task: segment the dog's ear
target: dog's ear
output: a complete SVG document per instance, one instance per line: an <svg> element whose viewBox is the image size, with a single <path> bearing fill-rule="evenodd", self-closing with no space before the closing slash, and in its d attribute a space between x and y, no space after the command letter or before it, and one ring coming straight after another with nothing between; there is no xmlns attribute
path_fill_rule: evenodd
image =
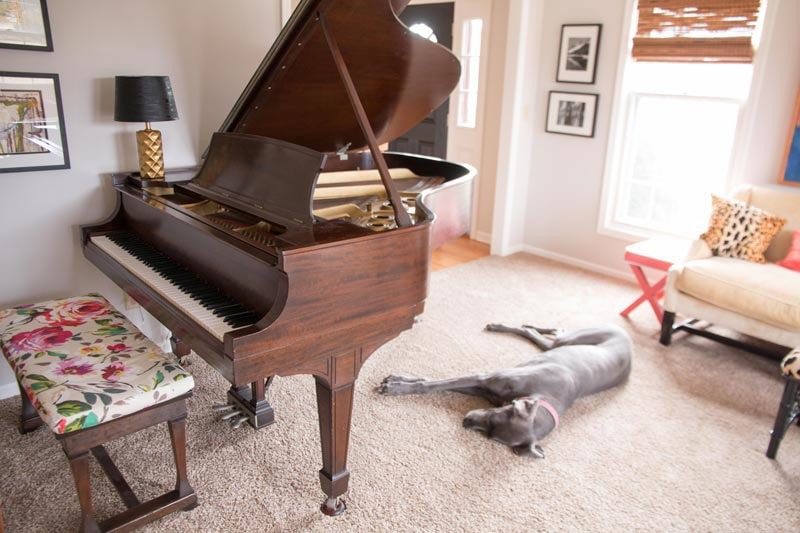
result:
<svg viewBox="0 0 800 533"><path fill-rule="evenodd" d="M526 398L521 399L517 399L512 401L513 406L516 413L521 416L528 416L535 417L536 412L539 406L539 401L534 399Z"/></svg>
<svg viewBox="0 0 800 533"><path fill-rule="evenodd" d="M534 443L531 443L527 445L522 445L511 447L515 454L526 457L538 458L541 459L545 458L544 451L539 445Z"/></svg>
<svg viewBox="0 0 800 533"><path fill-rule="evenodd" d="M527 415L529 411L527 401L525 400L513 400L512 403L515 412L518 416L523 417Z"/></svg>

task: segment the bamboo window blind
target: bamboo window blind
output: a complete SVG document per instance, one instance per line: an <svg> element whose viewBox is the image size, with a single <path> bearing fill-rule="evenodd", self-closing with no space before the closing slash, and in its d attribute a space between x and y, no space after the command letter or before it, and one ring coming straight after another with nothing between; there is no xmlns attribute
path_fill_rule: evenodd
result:
<svg viewBox="0 0 800 533"><path fill-rule="evenodd" d="M638 29L633 41L632 56L636 61L708 62L747 63L752 62L754 52L752 40L756 27L762 0L638 0Z"/></svg>

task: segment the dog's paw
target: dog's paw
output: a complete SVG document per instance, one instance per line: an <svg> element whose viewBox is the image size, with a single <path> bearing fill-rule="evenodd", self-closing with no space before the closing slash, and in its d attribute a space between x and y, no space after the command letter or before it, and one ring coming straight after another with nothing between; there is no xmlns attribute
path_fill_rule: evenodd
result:
<svg viewBox="0 0 800 533"><path fill-rule="evenodd" d="M390 375L383 379L382 383L396 382L405 383L414 383L424 381L427 379L413 376L394 375Z"/></svg>
<svg viewBox="0 0 800 533"><path fill-rule="evenodd" d="M512 447L513 452L517 455L530 458L543 459L545 458L544 450L537 444L530 444L526 445L521 445Z"/></svg>
<svg viewBox="0 0 800 533"><path fill-rule="evenodd" d="M394 395L404 395L413 394L419 392L419 383L426 381L424 378L397 376L392 375L387 377L383 381L375 390L380 394L393 396Z"/></svg>
<svg viewBox="0 0 800 533"><path fill-rule="evenodd" d="M409 394L408 387L406 383L398 382L384 382L374 389L380 394L389 396Z"/></svg>

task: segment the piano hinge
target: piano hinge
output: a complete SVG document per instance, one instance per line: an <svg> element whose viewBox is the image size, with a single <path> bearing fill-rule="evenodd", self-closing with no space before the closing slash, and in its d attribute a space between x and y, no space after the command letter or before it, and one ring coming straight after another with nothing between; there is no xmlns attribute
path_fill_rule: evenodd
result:
<svg viewBox="0 0 800 533"><path fill-rule="evenodd" d="M348 142L347 144L339 148L336 153L340 160L347 160L349 156L348 155L347 153L352 145L352 142Z"/></svg>

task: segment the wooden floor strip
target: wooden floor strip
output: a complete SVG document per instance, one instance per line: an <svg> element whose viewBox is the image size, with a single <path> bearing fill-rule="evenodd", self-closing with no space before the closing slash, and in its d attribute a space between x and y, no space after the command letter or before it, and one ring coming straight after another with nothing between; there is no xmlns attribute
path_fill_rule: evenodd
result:
<svg viewBox="0 0 800 533"><path fill-rule="evenodd" d="M432 270L436 271L472 261L489 255L489 245L481 242L469 239L467 236L463 236L447 243L432 251Z"/></svg>

